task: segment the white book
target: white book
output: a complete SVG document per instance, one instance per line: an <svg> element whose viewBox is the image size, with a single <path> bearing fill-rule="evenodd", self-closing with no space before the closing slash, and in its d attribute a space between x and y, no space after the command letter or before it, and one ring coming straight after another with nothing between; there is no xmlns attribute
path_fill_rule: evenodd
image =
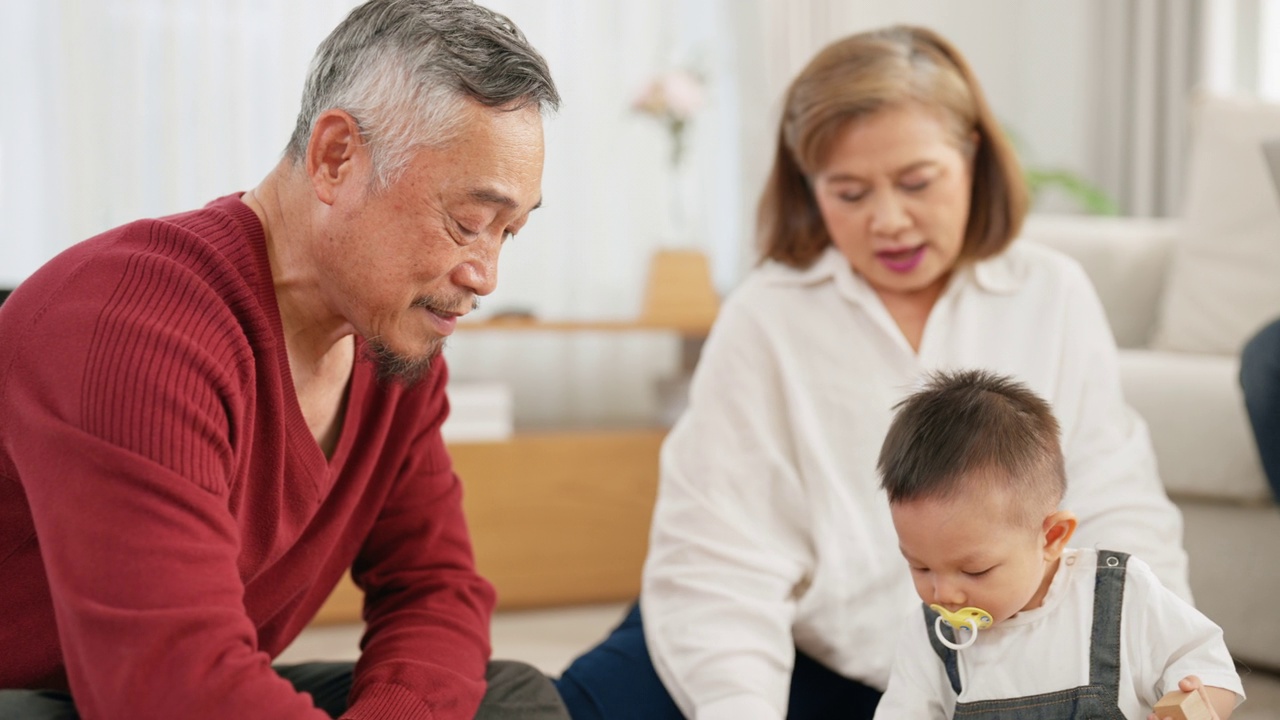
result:
<svg viewBox="0 0 1280 720"><path fill-rule="evenodd" d="M514 418L511 388L504 383L488 381L471 381L451 379L446 392L450 403L450 414L441 428L445 442L469 442L498 441L510 439L514 431Z"/></svg>

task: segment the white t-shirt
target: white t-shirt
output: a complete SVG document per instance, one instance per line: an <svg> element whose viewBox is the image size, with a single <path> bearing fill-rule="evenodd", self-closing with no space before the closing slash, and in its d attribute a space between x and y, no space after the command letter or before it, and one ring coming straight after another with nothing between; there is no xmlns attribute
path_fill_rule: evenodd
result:
<svg viewBox="0 0 1280 720"><path fill-rule="evenodd" d="M833 670L879 689L889 680L898 612L915 597L874 466L894 408L932 370L979 368L1013 376L1051 403L1061 426L1069 488L1065 503L1081 518L1075 545L1106 547L1144 557L1167 585L1189 598L1180 514L1163 493L1145 424L1122 398L1114 343L1099 301L1083 271L1072 259L1044 247L1018 243L996 258L958 269L929 316L918 353L913 351L873 290L833 247L803 272L770 262L752 273L726 302L704 347L691 387L689 406L662 446L659 497L655 508L641 600L646 638L656 670L683 713L697 719L778 720L785 715L795 646Z"/></svg>
<svg viewBox="0 0 1280 720"><path fill-rule="evenodd" d="M876 720L945 720L952 717L956 703L1023 697L1067 690L1089 684L1090 652L1097 551L1067 549L1041 607L1020 613L980 633L973 645L956 653L962 692L957 700L942 663L929 641L932 629L926 627L919 602L913 603L903 622L892 675L876 713ZM1160 584L1147 564L1133 556L1127 562L1121 623L1119 706L1126 719L1145 720L1156 702L1187 675L1197 675L1204 684L1231 690L1243 701L1243 688L1218 626Z"/></svg>

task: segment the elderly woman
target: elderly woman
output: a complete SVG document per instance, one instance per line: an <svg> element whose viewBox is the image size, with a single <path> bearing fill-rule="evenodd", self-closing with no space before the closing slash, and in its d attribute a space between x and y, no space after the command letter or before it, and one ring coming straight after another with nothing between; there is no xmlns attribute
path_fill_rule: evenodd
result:
<svg viewBox="0 0 1280 720"><path fill-rule="evenodd" d="M1014 243L1028 202L1018 166L965 59L947 41L927 29L895 27L845 38L822 50L792 83L786 96L774 163L758 209L763 260L726 302L697 367L687 411L670 433L662 452L660 489L639 605L603 644L576 660L557 684L575 718L696 718L700 720L871 717L890 670L899 618L914 596L874 466L895 406L930 370L980 367L1018 378L1051 403L1062 427L1069 487L1065 503L1080 514L1076 544L1128 551L1144 558L1171 588L1189 595L1179 513L1163 493L1145 427L1121 398L1114 342L1094 291L1079 266L1042 246Z"/></svg>

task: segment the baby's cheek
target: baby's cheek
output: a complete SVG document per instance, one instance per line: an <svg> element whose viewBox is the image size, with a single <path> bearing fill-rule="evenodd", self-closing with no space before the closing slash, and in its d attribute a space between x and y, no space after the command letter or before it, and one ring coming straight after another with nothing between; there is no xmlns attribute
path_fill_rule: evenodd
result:
<svg viewBox="0 0 1280 720"><path fill-rule="evenodd" d="M927 603L932 601L932 588L927 579L913 573L913 583L918 596L923 601Z"/></svg>

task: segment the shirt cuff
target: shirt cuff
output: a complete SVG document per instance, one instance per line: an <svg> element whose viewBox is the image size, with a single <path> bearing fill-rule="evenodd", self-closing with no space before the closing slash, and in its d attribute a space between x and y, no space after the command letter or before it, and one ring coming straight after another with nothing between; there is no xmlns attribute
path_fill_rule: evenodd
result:
<svg viewBox="0 0 1280 720"><path fill-rule="evenodd" d="M750 695L738 695L716 701L698 709L696 715L696 720L785 720L784 716L768 701L758 696Z"/></svg>

